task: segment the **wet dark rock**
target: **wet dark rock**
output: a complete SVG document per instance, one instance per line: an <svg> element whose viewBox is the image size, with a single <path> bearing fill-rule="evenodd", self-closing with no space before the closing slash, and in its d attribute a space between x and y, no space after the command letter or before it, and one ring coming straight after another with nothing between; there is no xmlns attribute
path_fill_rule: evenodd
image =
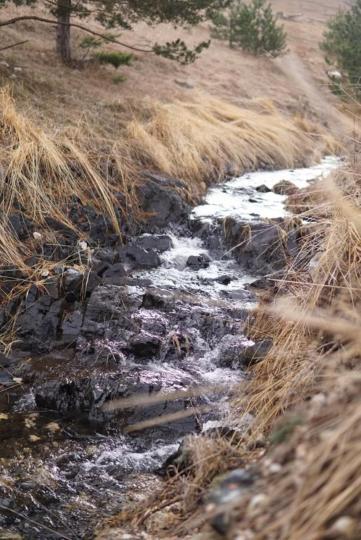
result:
<svg viewBox="0 0 361 540"><path fill-rule="evenodd" d="M250 366L254 364L262 361L266 356L270 350L273 344L272 339L265 339L257 341L254 345L246 348L243 352L242 357L242 362L244 366Z"/></svg>
<svg viewBox="0 0 361 540"><path fill-rule="evenodd" d="M267 223L261 222L255 223L241 222L228 217L225 221L225 234L227 242L234 250L234 254L238 262L246 269L254 273L267 274L281 269L286 266L288 258L288 253L285 239L286 233L281 226L275 223Z"/></svg>
<svg viewBox="0 0 361 540"><path fill-rule="evenodd" d="M120 318L123 313L129 308L132 303L131 297L129 296L127 287L114 285L99 285L92 293L86 308L84 319L96 322L103 323L112 319ZM136 308L137 301L134 306Z"/></svg>
<svg viewBox="0 0 361 540"><path fill-rule="evenodd" d="M208 268L210 263L210 258L205 254L201 254L196 256L193 255L188 258L186 265L191 268L191 269L196 271L202 269Z"/></svg>
<svg viewBox="0 0 361 540"><path fill-rule="evenodd" d="M130 353L131 353L138 357L150 359L159 353L161 345L161 339L158 337L148 333L144 332L132 337L129 342L128 348Z"/></svg>
<svg viewBox="0 0 361 540"><path fill-rule="evenodd" d="M176 451L171 454L164 462L160 468L155 472L161 476L171 477L186 471L191 467L192 463L192 449L188 438L185 438L179 445Z"/></svg>
<svg viewBox="0 0 361 540"><path fill-rule="evenodd" d="M62 322L61 327L62 335L61 339L62 343L71 344L69 343L74 343L80 334L83 321L83 315L80 310L76 310L76 311L66 314Z"/></svg>
<svg viewBox="0 0 361 540"><path fill-rule="evenodd" d="M126 282L129 287L133 286L134 287L147 288L152 286L152 280L148 278L143 278L135 277L133 278L129 276Z"/></svg>
<svg viewBox="0 0 361 540"><path fill-rule="evenodd" d="M153 174L148 174L146 180L138 189L138 194L140 206L144 212L148 213L147 224L147 231L164 229L171 223L184 223L190 212L190 207L180 195L181 190L185 190L185 184L179 180L168 178Z"/></svg>
<svg viewBox="0 0 361 540"><path fill-rule="evenodd" d="M215 281L223 285L229 285L232 281L235 278L231 278L233 277L226 275L222 275L224 276L217 277Z"/></svg>
<svg viewBox="0 0 361 540"><path fill-rule="evenodd" d="M273 192L280 195L285 195L289 196L294 194L298 192L300 190L293 183L287 180L283 180L275 184L273 188Z"/></svg>
<svg viewBox="0 0 361 540"><path fill-rule="evenodd" d="M125 281L124 278L128 275L122 263L116 263L108 267L102 274L102 281L104 284L117 285L123 285Z"/></svg>
<svg viewBox="0 0 361 540"><path fill-rule="evenodd" d="M27 239L31 236L34 229L33 223L21 212L17 212L10 215L8 219L9 219L9 223L10 227L20 241L23 241Z"/></svg>
<svg viewBox="0 0 361 540"><path fill-rule="evenodd" d="M254 198L250 198L248 199L250 203L257 203L258 201L258 200Z"/></svg>
<svg viewBox="0 0 361 540"><path fill-rule="evenodd" d="M161 313L156 310L146 309L141 308L135 312L132 316L132 320L134 324L138 329L148 333L163 337L166 335L167 331L168 323L168 319Z"/></svg>
<svg viewBox="0 0 361 540"><path fill-rule="evenodd" d="M0 387L3 386L10 386L13 384L14 384L13 378L9 372L0 369Z"/></svg>
<svg viewBox="0 0 361 540"><path fill-rule="evenodd" d="M158 255L154 249L149 251L143 248L133 245L129 246L124 246L118 250L119 257L121 262L129 265L133 268L146 269L151 269L160 266L161 261Z"/></svg>
<svg viewBox="0 0 361 540"><path fill-rule="evenodd" d="M137 238L134 242L136 246L149 251L155 251L158 253L162 253L172 248L173 246L172 240L170 236L164 234L162 235L154 235L146 234Z"/></svg>
<svg viewBox="0 0 361 540"><path fill-rule="evenodd" d="M45 294L35 299L33 294L29 293L28 297L22 302L22 308L19 316L16 321L18 334L23 340L24 346L28 346L29 349L41 351L46 349L53 344L56 340L63 310L64 299L55 300L49 295Z"/></svg>
<svg viewBox="0 0 361 540"><path fill-rule="evenodd" d="M247 348L248 348L254 344L242 336L232 335L225 335L221 340L219 347L219 352L218 361L220 366L225 367L229 367L233 368L240 367L244 367L244 363L243 356Z"/></svg>
<svg viewBox="0 0 361 540"><path fill-rule="evenodd" d="M253 302L254 298L253 294L246 290L242 288L242 289L225 290L221 292L222 296L228 299L237 300L244 302Z"/></svg>
<svg viewBox="0 0 361 540"><path fill-rule="evenodd" d="M257 192L262 193L268 193L272 191L271 189L264 184L263 184L261 185L260 185L255 188Z"/></svg>
<svg viewBox="0 0 361 540"><path fill-rule="evenodd" d="M229 504L230 507L238 501L241 501L242 497L247 494L249 490L255 482L255 477L251 472L245 469L237 469L220 477L213 482L218 485L207 495L206 499L207 507L213 514L217 511L217 507L221 507ZM212 518L211 523L212 527L222 536L227 534L232 524L231 510L229 511L221 510L219 514Z"/></svg>
<svg viewBox="0 0 361 540"><path fill-rule="evenodd" d="M229 313L217 311L213 312L200 307L187 312L183 318L181 310L178 311L178 316L180 320L184 318L184 328L197 328L203 339L213 346L218 345L221 338L228 334L240 334L243 330L247 318L249 313L246 309L232 309Z"/></svg>
<svg viewBox="0 0 361 540"><path fill-rule="evenodd" d="M116 250L109 248L99 248L94 251L94 258L99 261L103 263L107 263L110 265L112 265L118 262L118 254Z"/></svg>
<svg viewBox="0 0 361 540"><path fill-rule="evenodd" d="M146 292L143 297L142 307L150 309L172 309L175 303L175 299L174 294L168 291L157 288L149 288Z"/></svg>
<svg viewBox="0 0 361 540"><path fill-rule="evenodd" d="M191 230L195 234L200 237L205 246L208 250L215 251L223 250L224 246L223 237L223 230L219 223L215 222L203 222L199 219L193 219L189 221L189 226Z"/></svg>
<svg viewBox="0 0 361 540"><path fill-rule="evenodd" d="M35 390L35 399L38 407L57 411L63 413L70 413L81 412L89 414L94 418L97 405L106 391L106 381L103 387L101 379L97 381L88 377L76 380L52 381L46 382L38 386ZM107 384L110 385L110 380Z"/></svg>
<svg viewBox="0 0 361 540"><path fill-rule="evenodd" d="M69 268L64 271L62 276L63 280L63 286L65 290L65 291L72 290L76 287L80 287L84 276L84 274L77 270L73 268Z"/></svg>
<svg viewBox="0 0 361 540"><path fill-rule="evenodd" d="M273 281L267 277L261 277L247 285L247 288L253 290L253 289L258 290L267 290L273 287L274 287L274 281Z"/></svg>
<svg viewBox="0 0 361 540"><path fill-rule="evenodd" d="M69 218L77 227L81 231L95 244L100 244L103 246L114 246L119 240L118 234L115 234L113 225L108 217L97 212L95 208L89 205L85 206L78 200L74 199L69 212ZM119 221L119 225L121 225L120 220Z"/></svg>

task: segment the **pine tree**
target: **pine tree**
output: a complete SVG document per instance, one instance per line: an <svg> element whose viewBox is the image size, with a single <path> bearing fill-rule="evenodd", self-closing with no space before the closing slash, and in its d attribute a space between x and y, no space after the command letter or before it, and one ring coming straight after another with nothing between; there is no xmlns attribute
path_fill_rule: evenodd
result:
<svg viewBox="0 0 361 540"><path fill-rule="evenodd" d="M329 21L327 30L324 36L324 40L321 47L326 54L326 59L328 63L333 64L347 77L355 93L361 96L361 0L355 0L354 4L346 11L340 11L334 18Z"/></svg>
<svg viewBox="0 0 361 540"><path fill-rule="evenodd" d="M239 0L233 0L228 11L224 13L219 13L212 18L213 24L213 35L221 39L227 39L231 47L237 46L256 55L266 54L267 53L276 56L281 54L286 49L286 34L282 26L278 24L277 18L273 13L271 5L264 0L251 0L250 4Z"/></svg>

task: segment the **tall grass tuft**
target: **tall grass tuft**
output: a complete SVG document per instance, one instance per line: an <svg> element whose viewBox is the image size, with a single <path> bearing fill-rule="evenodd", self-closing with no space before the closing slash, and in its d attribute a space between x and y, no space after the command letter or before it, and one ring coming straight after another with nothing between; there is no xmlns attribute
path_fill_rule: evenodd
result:
<svg viewBox="0 0 361 540"><path fill-rule="evenodd" d="M313 158L316 139L319 150L327 136L305 119L302 124L298 119L288 119L278 113L274 108L264 109L260 112L242 109L212 97L202 95L189 102L156 103L147 101L143 108L134 112L132 121L127 125L124 139L133 160L148 168L160 171L170 176L186 180L190 196L199 196L204 190L204 186L221 179L228 174L240 173L262 167L273 168L288 168Z"/></svg>

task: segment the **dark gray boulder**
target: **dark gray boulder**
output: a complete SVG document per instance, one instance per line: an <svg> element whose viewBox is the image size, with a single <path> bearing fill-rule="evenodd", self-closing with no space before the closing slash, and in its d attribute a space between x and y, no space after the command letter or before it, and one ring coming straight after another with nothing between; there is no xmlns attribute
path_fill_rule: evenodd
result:
<svg viewBox="0 0 361 540"><path fill-rule="evenodd" d="M281 227L282 223L271 223L259 222L253 223L238 221L233 218L227 218L224 223L225 235L227 244L232 248L237 261L246 269L255 274L266 274L281 270L287 265L289 254L287 243L288 233ZM293 245L293 256L295 251Z"/></svg>
<svg viewBox="0 0 361 540"><path fill-rule="evenodd" d="M145 180L138 189L138 195L140 207L147 215L147 231L154 230L154 231L161 230L169 226L170 223L184 223L190 212L191 208L185 201L180 193L186 191L186 185L179 180L168 178L154 174L148 174Z"/></svg>
<svg viewBox="0 0 361 540"><path fill-rule="evenodd" d="M193 255L188 258L186 265L193 270L197 271L198 270L208 268L210 264L211 259L205 254L201 254L199 255Z"/></svg>
<svg viewBox="0 0 361 540"><path fill-rule="evenodd" d="M173 245L171 237L169 235L161 234L157 235L145 234L135 239L136 240L132 243L138 247L139 247L148 251L155 251L158 253L162 253L172 248Z"/></svg>
<svg viewBox="0 0 361 540"><path fill-rule="evenodd" d="M267 185L261 184L263 185L260 185L255 188L257 192L262 193L268 193L272 191L271 189L266 186Z"/></svg>
<svg viewBox="0 0 361 540"><path fill-rule="evenodd" d="M158 254L155 250L147 250L143 248L136 245L131 245L122 247L118 250L119 258L121 262L130 266L133 268L146 269L151 269L160 266L161 262L160 258Z"/></svg>
<svg viewBox="0 0 361 540"><path fill-rule="evenodd" d="M232 368L244 367L243 364L242 358L245 350L254 343L248 340L244 336L238 335L225 335L221 340L219 347L218 358L218 362L221 367L228 367Z"/></svg>

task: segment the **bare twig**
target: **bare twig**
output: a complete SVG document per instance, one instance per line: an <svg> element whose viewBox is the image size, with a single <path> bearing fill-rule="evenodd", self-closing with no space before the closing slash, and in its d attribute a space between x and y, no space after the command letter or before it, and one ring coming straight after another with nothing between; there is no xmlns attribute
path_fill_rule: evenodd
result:
<svg viewBox="0 0 361 540"><path fill-rule="evenodd" d="M0 52L5 51L5 50L19 46L28 42L30 40L24 40L19 42L0 48Z"/></svg>
<svg viewBox="0 0 361 540"><path fill-rule="evenodd" d="M58 21L53 19L49 19L41 17L28 15L30 16L21 16L10 19L6 21L0 21L0 27L14 24L18 22L25 21L35 21L45 23L47 24L67 26L76 28L101 38L106 41L120 45L129 49L134 50L138 52L153 52L153 49L142 49L119 41L101 33L91 30L85 26L81 25L77 23L67 23Z"/></svg>

